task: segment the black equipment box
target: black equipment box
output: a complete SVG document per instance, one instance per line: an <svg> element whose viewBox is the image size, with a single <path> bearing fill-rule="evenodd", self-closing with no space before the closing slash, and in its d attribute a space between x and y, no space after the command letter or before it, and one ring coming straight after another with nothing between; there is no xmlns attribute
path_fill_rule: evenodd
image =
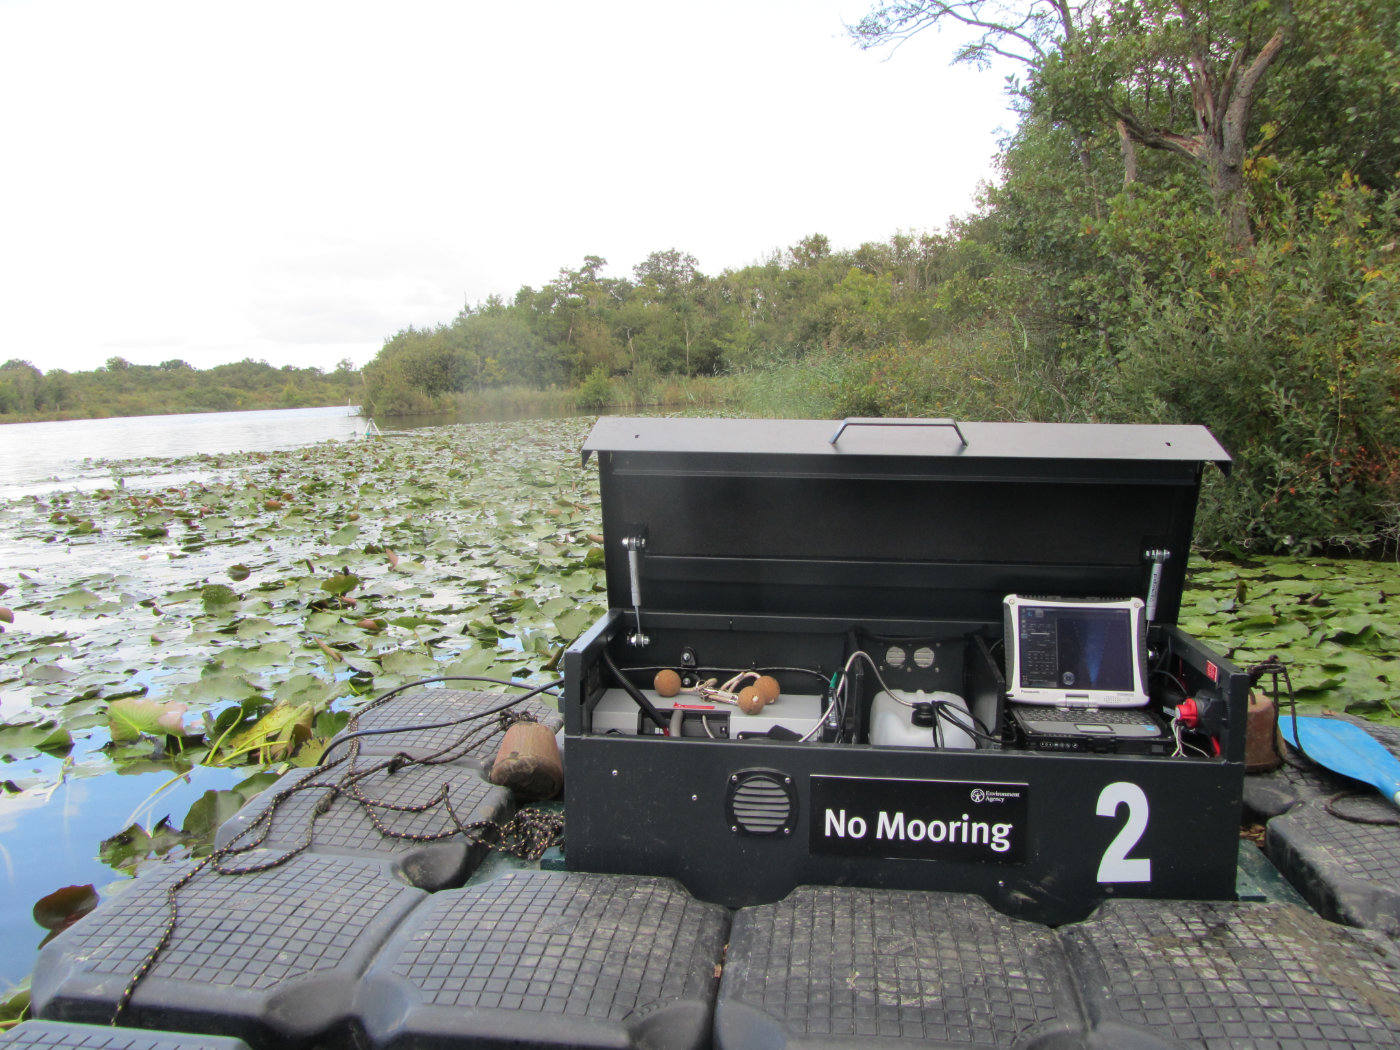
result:
<svg viewBox="0 0 1400 1050"><path fill-rule="evenodd" d="M1248 676L1176 627L1201 475L1210 463L1228 471L1230 458L1204 427L956 422L949 420L780 421L600 418L582 452L599 463L609 612L565 651L566 858L572 870L673 876L701 899L736 906L776 901L802 883L975 892L1008 913L1053 923L1079 918L1106 896L1233 899L1242 789ZM1093 740L1030 739L1007 710L1002 602L1010 594L1062 599L1145 600L1147 684L1153 721L1172 727L1159 748L1123 749ZM775 680L782 693L765 707L731 700L761 672ZM1172 710L1190 696L1201 714L1192 726L1172 724Z"/></svg>

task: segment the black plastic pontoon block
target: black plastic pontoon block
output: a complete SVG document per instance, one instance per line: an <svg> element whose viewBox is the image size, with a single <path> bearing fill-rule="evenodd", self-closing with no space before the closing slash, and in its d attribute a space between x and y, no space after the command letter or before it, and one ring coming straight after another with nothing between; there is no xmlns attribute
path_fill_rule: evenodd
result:
<svg viewBox="0 0 1400 1050"><path fill-rule="evenodd" d="M1060 930L1099 1042L1123 1024L1155 1033L1163 1044L1220 1050L1242 1047L1294 1050L1393 1047L1400 1043L1400 956L1383 937L1334 924L1288 904L1118 900L1105 903L1088 919Z"/></svg>
<svg viewBox="0 0 1400 1050"><path fill-rule="evenodd" d="M498 726L498 717L492 716L438 729L358 738L359 754L386 756L402 752L416 759L436 755L489 770L504 733ZM442 722L498 708L512 699L509 694L441 689L420 689L408 691L352 718L343 732ZM562 716L552 704L533 697L508 709L512 712L528 714L556 731L563 726ZM469 735L474 742L466 747L456 747ZM498 727L487 733L479 732L486 726ZM339 754L344 744L332 754Z"/></svg>
<svg viewBox="0 0 1400 1050"><path fill-rule="evenodd" d="M1269 773L1248 775L1244 778L1243 801L1246 812L1264 820L1279 816L1301 802L1320 799L1346 790L1368 790L1368 786L1315 765L1291 749L1286 749L1284 764ZM1354 716L1341 714L1332 716L1361 727L1395 755L1400 758L1400 728L1376 724Z"/></svg>
<svg viewBox="0 0 1400 1050"><path fill-rule="evenodd" d="M46 1021L27 1021L0 1035L0 1048L7 1050L249 1050L242 1040L226 1037L149 1031L103 1025L85 1025Z"/></svg>
<svg viewBox="0 0 1400 1050"><path fill-rule="evenodd" d="M1078 1008L1066 960L1053 930L997 913L979 896L952 893L802 886L778 903L741 909L735 914L715 1018L716 1046L722 1050L749 1048L924 1046L944 1048L1078 1045L1086 1024Z"/></svg>
<svg viewBox="0 0 1400 1050"><path fill-rule="evenodd" d="M507 818L514 809L510 791L486 782L477 770L456 765L408 765L393 771L385 769L346 783L348 770L344 764L328 770L299 770L288 775L249 802L219 829L215 845L222 848L236 840L244 845L259 841L268 848L283 849L302 844L311 830L312 852L392 860L407 883L429 891L461 885L484 857L486 849L457 830L457 824ZM265 828L256 822L282 792L297 789L280 802ZM357 760L359 770L371 770L387 760L361 755ZM414 835L450 836L427 842L413 840ZM344 792L348 789L377 804L362 803ZM416 808L435 801L428 809L415 813L392 807Z"/></svg>
<svg viewBox="0 0 1400 1050"><path fill-rule="evenodd" d="M643 877L515 870L484 884L435 894L397 932L379 954L362 982L355 1010L377 1048L507 1047L656 1047L679 1050L708 1047L717 978L729 917L722 907L698 902L671 880Z"/></svg>
<svg viewBox="0 0 1400 1050"><path fill-rule="evenodd" d="M350 858L302 854L273 869L244 875L220 875L207 867L177 892L178 920L174 933L119 1018L123 1025L236 1035L256 1047L294 1047L347 1025L354 984L375 949L425 894L394 879L386 864ZM168 919L167 888L193 866L189 863L157 865L142 874L125 892L107 900L42 950L32 980L33 1013L43 1019L108 1024L131 976L160 940ZM246 866L275 858L274 851L253 851L236 859Z"/></svg>
<svg viewBox="0 0 1400 1050"><path fill-rule="evenodd" d="M1344 819L1349 815L1371 821L1394 821L1400 813L1369 787L1363 788L1369 794L1338 798L1331 806L1337 815L1328 812L1324 799L1304 803L1268 823L1266 843L1270 858L1321 915L1343 922L1400 937L1400 839L1400 828L1393 823L1373 824Z"/></svg>

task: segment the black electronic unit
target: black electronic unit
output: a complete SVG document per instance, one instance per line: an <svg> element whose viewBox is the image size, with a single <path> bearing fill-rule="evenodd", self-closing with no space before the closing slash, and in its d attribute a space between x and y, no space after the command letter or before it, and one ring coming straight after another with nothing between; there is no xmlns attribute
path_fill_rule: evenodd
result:
<svg viewBox="0 0 1400 1050"><path fill-rule="evenodd" d="M599 464L609 612L565 652L567 864L575 870L673 876L702 899L734 906L776 901L803 883L975 892L1007 912L1054 923L1083 916L1105 897L1233 898L1248 688L1246 675L1176 627L1201 475L1211 463L1228 470L1230 457L1202 427L976 423L930 420L773 421L604 417L583 448ZM1007 699L1004 602L1015 594L1045 600L1140 601L1146 624L1147 703L1139 715L1164 730L1150 743L1053 747L1030 731ZM1172 723L1172 708L1206 689L1225 700L1225 716L1212 736ZM1110 712L1089 707L1077 719L1087 724Z"/></svg>

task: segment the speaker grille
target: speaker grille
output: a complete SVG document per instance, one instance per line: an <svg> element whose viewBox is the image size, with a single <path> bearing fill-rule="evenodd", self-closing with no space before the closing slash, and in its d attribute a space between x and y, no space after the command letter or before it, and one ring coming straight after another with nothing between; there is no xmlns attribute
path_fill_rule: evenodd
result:
<svg viewBox="0 0 1400 1050"><path fill-rule="evenodd" d="M741 834L767 836L790 834L796 821L797 809L796 793L791 777L777 771L764 769L743 770L731 775L726 801L727 814L732 831Z"/></svg>

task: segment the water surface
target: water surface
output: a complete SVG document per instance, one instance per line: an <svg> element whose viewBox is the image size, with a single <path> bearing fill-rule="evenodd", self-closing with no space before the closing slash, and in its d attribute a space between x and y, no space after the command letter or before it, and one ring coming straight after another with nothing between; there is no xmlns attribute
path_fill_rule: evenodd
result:
<svg viewBox="0 0 1400 1050"><path fill-rule="evenodd" d="M88 420L51 421L0 425L0 498L66 487L111 484L116 475L111 464L102 461L272 450L362 435L366 424L353 406L126 417ZM143 468L138 464L119 469L141 476Z"/></svg>

